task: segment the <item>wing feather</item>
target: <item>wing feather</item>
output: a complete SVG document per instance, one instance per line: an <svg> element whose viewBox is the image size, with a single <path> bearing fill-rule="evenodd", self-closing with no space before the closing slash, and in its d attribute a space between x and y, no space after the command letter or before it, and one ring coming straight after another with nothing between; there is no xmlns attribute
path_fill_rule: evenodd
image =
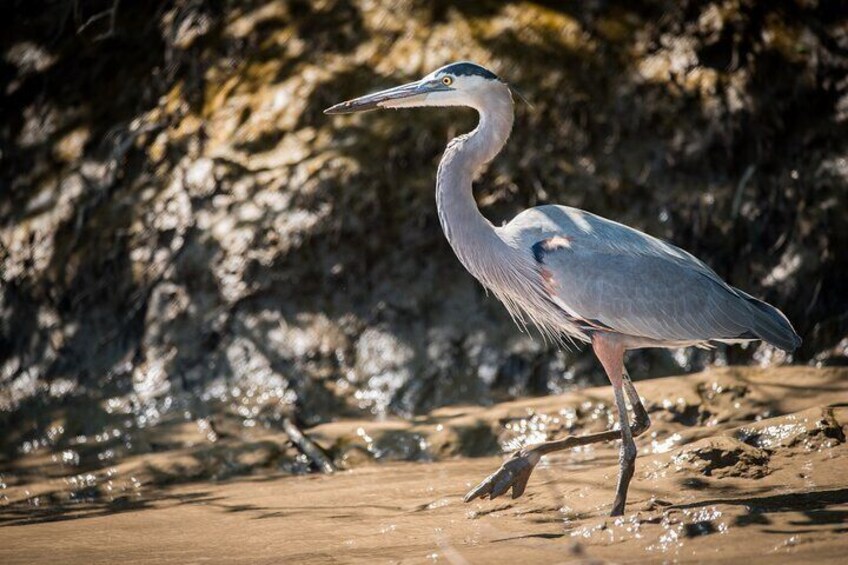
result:
<svg viewBox="0 0 848 565"><path fill-rule="evenodd" d="M745 335L750 326L751 312L744 298L736 294L731 287L677 261L659 256L635 255L627 252L581 248L576 244L569 248L559 248L545 253L542 260L550 275L550 286L558 301L566 305L570 311L584 319L593 319L618 332L663 341L702 341L718 339L737 339Z"/></svg>

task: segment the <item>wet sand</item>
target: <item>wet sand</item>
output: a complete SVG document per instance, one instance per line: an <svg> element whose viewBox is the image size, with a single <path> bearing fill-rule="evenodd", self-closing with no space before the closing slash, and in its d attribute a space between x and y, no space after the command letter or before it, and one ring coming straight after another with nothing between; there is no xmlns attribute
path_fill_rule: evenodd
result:
<svg viewBox="0 0 848 565"><path fill-rule="evenodd" d="M487 429L501 446L515 446L570 431L577 434L607 426L612 402L609 387L482 407L449 407L410 422L337 422L308 431L311 436L338 456L350 468L331 475L285 476L265 473L241 479L155 486L156 465L167 466L180 457L164 455L138 466L139 495L104 502L83 502L53 513L23 508L35 485L6 488L8 500L0 510L0 563L80 562L242 562L246 563L423 562L463 563L612 561L843 562L848 548L848 377L847 370L790 367L781 369L716 369L699 374L636 383L655 425L637 441L640 451L625 517L608 518L617 470L615 444L548 456L536 470L523 498L462 503L463 493L500 464L501 457L450 457L451 451L470 437L487 442ZM419 440L431 462L369 462L356 442L371 450L402 431Z"/></svg>

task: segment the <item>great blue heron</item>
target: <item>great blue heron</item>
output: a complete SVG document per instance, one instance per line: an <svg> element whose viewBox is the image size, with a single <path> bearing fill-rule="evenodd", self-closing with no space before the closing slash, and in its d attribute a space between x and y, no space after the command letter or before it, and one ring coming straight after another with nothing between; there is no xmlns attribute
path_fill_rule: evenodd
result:
<svg viewBox="0 0 848 565"><path fill-rule="evenodd" d="M439 218L446 237L463 266L504 304L514 320L534 323L544 335L557 341L590 342L612 385L621 429L552 441L521 449L465 496L465 501L498 497L511 488L513 499L524 493L531 472L544 454L573 447L622 438L619 478L611 516L623 515L628 487L634 471L637 450L633 439L650 427L650 419L623 365L626 350L651 347L671 348L763 340L783 350L794 351L802 342L786 317L779 310L722 281L714 271L686 251L637 230L576 208L548 205L527 209L504 226L496 227L481 214L474 199L472 185L476 173L500 152L512 130L514 114L511 88L490 71L472 62L458 62L438 69L417 81L338 104L324 111L328 114L343 114L382 108L403 108L429 106L467 106L479 112L479 123L474 130L449 142L437 171L436 198ZM624 394L628 396L635 416L630 426Z"/></svg>

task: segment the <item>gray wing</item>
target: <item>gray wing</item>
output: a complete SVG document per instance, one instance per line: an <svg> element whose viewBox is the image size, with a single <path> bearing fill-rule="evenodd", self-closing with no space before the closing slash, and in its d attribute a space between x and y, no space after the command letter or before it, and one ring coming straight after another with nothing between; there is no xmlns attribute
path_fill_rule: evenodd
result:
<svg viewBox="0 0 848 565"><path fill-rule="evenodd" d="M756 339L751 330L751 310L743 299L728 286L711 278L700 271L664 257L585 249L575 246L570 248L564 247L551 248L546 252L534 254L542 264L543 274L553 298L568 314L620 333L669 342L695 342L723 339Z"/></svg>
<svg viewBox="0 0 848 565"><path fill-rule="evenodd" d="M714 271L690 254L674 246L628 227L576 209L546 206L522 215L512 227L530 247L552 299L571 316L584 320L590 325L630 335L666 342L701 342L713 340L763 339L785 350L794 350L800 343L800 339L784 315L777 309L746 294L722 281ZM544 227L545 237L532 243L540 225Z"/></svg>

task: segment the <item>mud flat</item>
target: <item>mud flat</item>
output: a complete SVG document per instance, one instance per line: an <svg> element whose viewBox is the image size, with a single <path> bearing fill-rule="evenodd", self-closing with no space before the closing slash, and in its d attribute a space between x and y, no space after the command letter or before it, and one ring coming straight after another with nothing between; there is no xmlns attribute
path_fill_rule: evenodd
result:
<svg viewBox="0 0 848 565"><path fill-rule="evenodd" d="M135 467L139 493L106 500L97 497L52 509L33 505L33 493L48 487L26 482L5 488L6 499L0 509L0 560L4 563L81 562L242 562L246 563L423 562L473 563L606 561L843 562L848 548L848 370L791 367L765 370L724 368L692 375L636 383L654 421L650 432L637 440L640 451L626 515L616 520L608 517L617 469L615 444L548 457L535 472L523 498L462 503L464 492L500 464L501 456L461 457L472 447L505 449L564 433L581 433L610 425L611 390L600 388L485 407L451 407L410 421L336 422L306 432L347 468L332 475L285 476L267 471L226 481L156 482L181 456L167 453L121 464ZM418 461L392 461L393 456Z"/></svg>

